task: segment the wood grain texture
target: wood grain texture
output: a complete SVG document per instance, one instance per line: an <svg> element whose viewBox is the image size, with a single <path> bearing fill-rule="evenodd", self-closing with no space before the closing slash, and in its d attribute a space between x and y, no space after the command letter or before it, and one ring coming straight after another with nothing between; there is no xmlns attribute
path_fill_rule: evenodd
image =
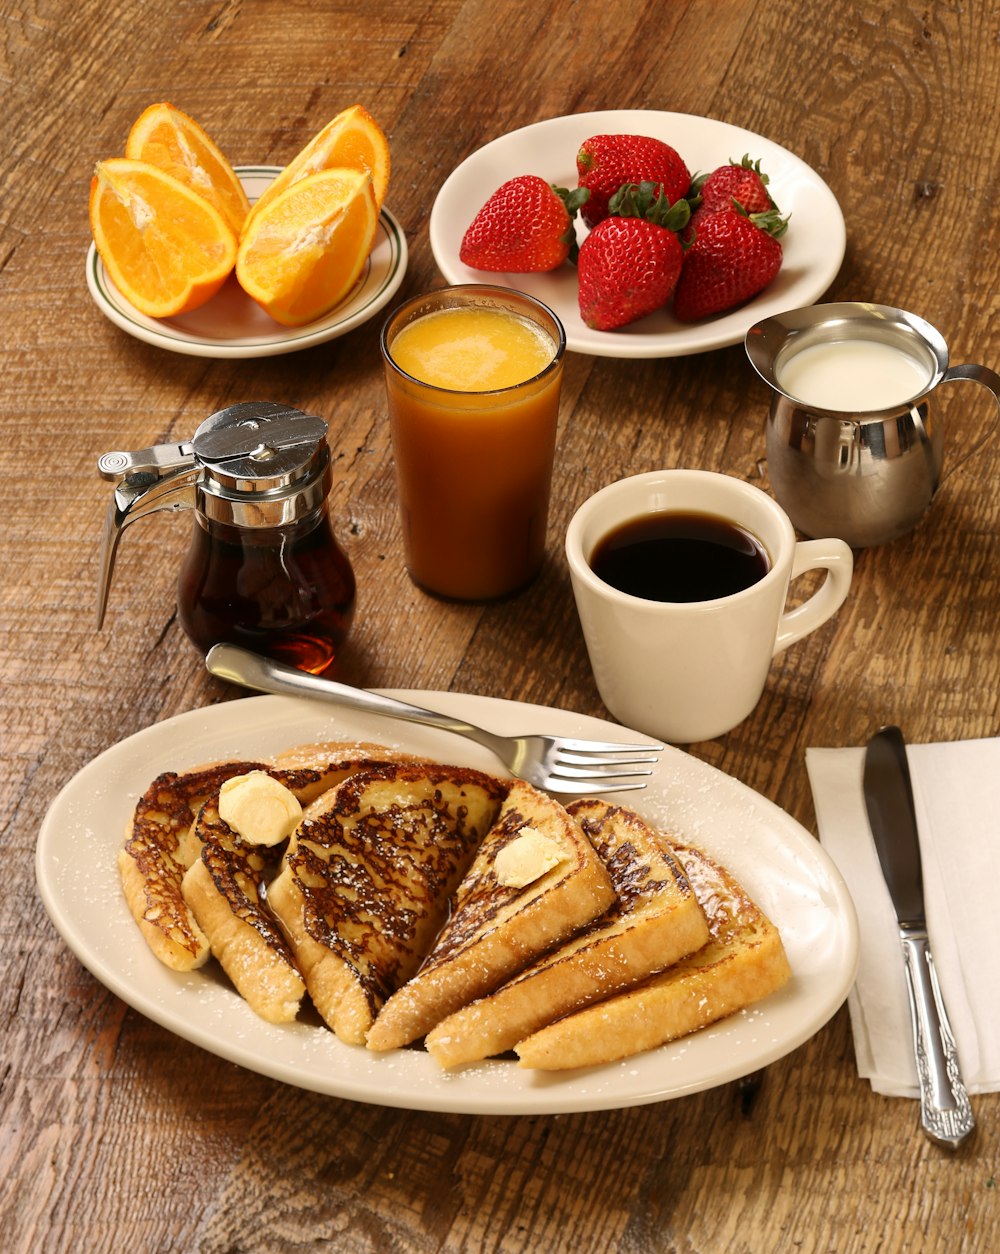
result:
<svg viewBox="0 0 1000 1254"><path fill-rule="evenodd" d="M122 151L130 123L148 103L167 98L197 117L235 162L284 162L341 107L362 101L389 132L394 170L388 203L409 237L410 267L400 298L440 283L426 234L435 192L457 163L498 134L552 115L638 106L714 116L762 134L795 151L830 183L848 219L848 252L829 296L903 305L940 327L957 361L1000 362L998 250L1000 153L997 6L846 1L820 19L793 0L539 0L453 0L430 4L349 0L180 0L6 0L0 32L6 139L0 163L0 310L3 393L0 474L6 490L0 587L0 806L6 889L0 897L0 1228L10 1251L388 1252L831 1252L985 1250L998 1229L998 1097L977 1098L978 1138L959 1158L946 1157L918 1133L915 1103L877 1098L857 1077L846 1011L763 1075L755 1097L737 1085L636 1109L547 1118L485 1118L395 1111L308 1094L245 1071L180 1040L129 1009L83 970L46 919L31 866L39 823L57 790L100 751L162 717L238 695L207 676L175 620L173 586L188 524L166 515L134 527L123 545L105 631L93 631L98 534L109 491L94 470L100 452L186 438L208 413L241 399L276 399L324 414L336 460L333 516L360 583L359 611L344 670L352 682L502 695L602 715L575 616L560 540L576 505L610 479L666 465L709 466L768 486L762 428L768 399L738 347L687 359L629 362L569 356L562 408L548 556L540 579L522 595L490 607L452 606L420 595L404 574L375 328L287 357L235 362L179 357L133 340L99 316L84 286L87 187L95 161ZM775 662L762 702L739 730L691 751L759 791L816 831L804 760L807 745L856 745L890 718L914 741L996 735L999 726L1000 456L989 395L957 384L943 403L948 473L932 511L908 537L859 555L852 597L833 621Z"/></svg>

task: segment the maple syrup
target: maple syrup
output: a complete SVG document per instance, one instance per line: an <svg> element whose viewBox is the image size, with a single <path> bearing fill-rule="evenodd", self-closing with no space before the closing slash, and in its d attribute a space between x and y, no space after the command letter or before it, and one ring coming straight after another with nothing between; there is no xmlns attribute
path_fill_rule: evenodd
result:
<svg viewBox="0 0 1000 1254"><path fill-rule="evenodd" d="M234 643L319 675L332 673L350 628L355 604L355 581L351 566L334 539L324 503L317 514L293 524L259 530L237 527L199 516L195 518L194 535L178 581L178 611L182 627L195 645L204 652L217 642Z"/></svg>
<svg viewBox="0 0 1000 1254"><path fill-rule="evenodd" d="M335 540L327 512L332 473L326 421L280 403L259 401L233 405L210 416L198 428L191 442L106 454L99 461L100 473L117 484L104 524L97 626L103 622L117 547L123 530L137 519L162 510L193 510L195 521L192 540L178 578L178 617L189 639L204 653L220 641L235 644L319 675L332 673L350 627L355 603L355 579L348 559Z"/></svg>

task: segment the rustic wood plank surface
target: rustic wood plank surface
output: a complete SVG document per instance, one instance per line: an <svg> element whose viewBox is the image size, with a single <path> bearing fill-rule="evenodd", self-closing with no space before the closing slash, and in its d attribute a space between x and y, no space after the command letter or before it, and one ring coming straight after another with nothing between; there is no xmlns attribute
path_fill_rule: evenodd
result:
<svg viewBox="0 0 1000 1254"><path fill-rule="evenodd" d="M332 511L362 589L345 675L356 683L494 694L602 715L574 613L560 543L569 516L590 491L624 474L680 463L718 469L767 485L762 423L767 399L738 346L701 356L640 362L569 356L546 568L528 592L490 608L447 605L418 594L403 571L375 325L291 356L236 362L180 356L133 340L99 315L86 290L87 190L94 161L121 151L131 122L148 103L167 98L199 119L235 163L283 163L340 108L360 100L389 133L394 167L388 203L409 237L410 265L401 297L440 283L428 240L429 209L446 174L488 139L543 118L600 108L647 107L712 116L764 135L797 153L829 182L848 220L848 253L829 295L912 308L944 331L955 361L1000 362L1000 258L998 6L847 1L822 15L791 0L556 1L452 0L431 4L308 1L5 0L0 38L5 115L0 234L3 525L0 635L3 891L0 904L0 1226L8 1251L275 1251L766 1251L985 1250L998 1228L998 1097L978 1098L979 1134L971 1149L950 1158L917 1133L915 1103L878 1098L858 1079L845 1009L805 1045L767 1069L754 1100L739 1084L635 1109L554 1117L496 1118L404 1112L313 1095L246 1071L177 1038L128 1008L85 971L49 923L34 884L33 854L40 821L58 789L101 750L168 715L238 696L207 676L174 617L173 583L188 531L167 516L133 529L123 547L105 631L94 632L95 561L108 488L94 472L99 452L186 438L206 414L240 399L275 398L324 415L338 459ZM805 747L861 744L881 721L898 721L915 742L997 734L1000 456L988 397L963 388L946 405L949 473L931 512L908 537L858 555L854 592L836 619L776 662L758 709L736 732L690 751L774 800L815 833Z"/></svg>

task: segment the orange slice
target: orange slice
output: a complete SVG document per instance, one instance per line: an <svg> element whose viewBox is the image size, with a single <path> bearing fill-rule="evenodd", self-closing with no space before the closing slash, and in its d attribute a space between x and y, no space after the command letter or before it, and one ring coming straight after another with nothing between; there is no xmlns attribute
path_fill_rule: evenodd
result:
<svg viewBox="0 0 1000 1254"><path fill-rule="evenodd" d="M140 116L131 129L126 145L125 157L146 162L158 167L187 185L210 202L225 217L236 234L241 231L250 206L239 178L226 158L199 123L169 103L164 101L150 106Z"/></svg>
<svg viewBox="0 0 1000 1254"><path fill-rule="evenodd" d="M98 163L91 185L89 209L91 227L96 247L114 284L137 309L151 317L166 317L196 309L217 292L235 265L237 237L219 211L187 185L153 165L124 158L112 158Z"/></svg>
<svg viewBox="0 0 1000 1254"><path fill-rule="evenodd" d="M329 168L347 168L367 171L371 176L377 208L381 209L389 182L390 160L388 141L377 123L362 105L354 105L344 110L331 120L288 164L265 190L250 212L251 220L272 200L293 183L310 174Z"/></svg>
<svg viewBox="0 0 1000 1254"><path fill-rule="evenodd" d="M239 245L235 274L245 291L278 322L296 327L321 317L341 301L353 288L371 251L379 216L371 179L366 171L334 168L308 175L287 187L249 219Z"/></svg>

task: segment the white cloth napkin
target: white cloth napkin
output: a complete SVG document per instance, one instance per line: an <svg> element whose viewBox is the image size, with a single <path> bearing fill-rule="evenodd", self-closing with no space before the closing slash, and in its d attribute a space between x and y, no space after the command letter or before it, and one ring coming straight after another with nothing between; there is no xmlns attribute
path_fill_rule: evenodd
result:
<svg viewBox="0 0 1000 1254"><path fill-rule="evenodd" d="M907 746L921 848L930 947L956 1042L964 1080L970 1093L1000 1090L1000 739ZM820 839L847 882L858 913L861 939L858 977L848 1002L859 1074L881 1095L919 1096L903 962L895 916L873 844L862 792L864 749L808 749L805 759L814 798Z"/></svg>

